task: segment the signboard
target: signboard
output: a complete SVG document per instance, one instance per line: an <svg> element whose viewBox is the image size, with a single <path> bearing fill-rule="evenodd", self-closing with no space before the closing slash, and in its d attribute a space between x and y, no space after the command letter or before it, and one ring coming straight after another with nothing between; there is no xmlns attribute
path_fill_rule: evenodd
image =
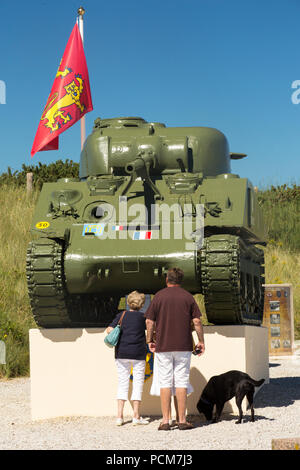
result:
<svg viewBox="0 0 300 470"><path fill-rule="evenodd" d="M292 284L265 284L265 289L264 314L263 326L268 327L269 333L269 355L286 355L293 354L294 330L293 296L292 288Z"/></svg>

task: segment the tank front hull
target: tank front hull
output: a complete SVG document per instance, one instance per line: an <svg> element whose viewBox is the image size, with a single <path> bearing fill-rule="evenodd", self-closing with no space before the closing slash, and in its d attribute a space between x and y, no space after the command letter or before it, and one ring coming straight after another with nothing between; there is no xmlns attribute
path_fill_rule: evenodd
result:
<svg viewBox="0 0 300 470"><path fill-rule="evenodd" d="M112 240L93 237L82 237L79 232L73 236L72 242L66 251L64 266L67 291L71 294L89 294L93 293L118 295L122 296L133 290L139 290L146 293L154 293L165 286L165 274L168 269L175 266L180 267L185 272L184 287L191 292L195 293L199 292L199 280L197 275L196 254L194 250L185 250L185 240L159 240L131 240L129 233L126 240L118 239Z"/></svg>

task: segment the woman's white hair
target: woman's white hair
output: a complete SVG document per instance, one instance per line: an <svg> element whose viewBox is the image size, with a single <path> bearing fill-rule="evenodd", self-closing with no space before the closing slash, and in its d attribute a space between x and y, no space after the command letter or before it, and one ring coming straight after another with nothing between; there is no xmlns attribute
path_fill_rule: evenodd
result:
<svg viewBox="0 0 300 470"><path fill-rule="evenodd" d="M139 310L144 305L145 301L145 295L142 293L137 292L139 291L134 291L130 293L127 298L127 303L130 308L134 310Z"/></svg>

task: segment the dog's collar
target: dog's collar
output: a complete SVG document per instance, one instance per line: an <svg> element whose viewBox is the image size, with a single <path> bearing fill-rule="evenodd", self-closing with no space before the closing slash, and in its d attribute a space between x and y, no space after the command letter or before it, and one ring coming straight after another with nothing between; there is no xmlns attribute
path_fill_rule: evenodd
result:
<svg viewBox="0 0 300 470"><path fill-rule="evenodd" d="M202 397L201 396L200 401L201 401L206 404L211 405L213 404L204 398Z"/></svg>

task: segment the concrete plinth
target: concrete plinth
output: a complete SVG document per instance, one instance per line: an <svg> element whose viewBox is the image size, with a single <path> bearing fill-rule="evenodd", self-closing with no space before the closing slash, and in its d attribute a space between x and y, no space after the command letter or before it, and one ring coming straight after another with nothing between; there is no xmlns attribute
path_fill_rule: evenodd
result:
<svg viewBox="0 0 300 470"><path fill-rule="evenodd" d="M67 416L116 416L117 374L114 357L114 351L104 344L105 328L77 329L30 329L31 411L33 420ZM198 414L196 404L203 389L210 377L234 369L249 373L254 379L269 378L268 359L268 329L263 327L243 326L204 326L206 353L201 357L192 356L190 380L195 390L188 398L188 414ZM145 381L141 411L143 415L161 415L160 398L149 395L152 379L152 357L148 357L146 372L149 377ZM225 407L224 412L237 411L233 400ZM133 414L128 401L125 406L125 415Z"/></svg>

